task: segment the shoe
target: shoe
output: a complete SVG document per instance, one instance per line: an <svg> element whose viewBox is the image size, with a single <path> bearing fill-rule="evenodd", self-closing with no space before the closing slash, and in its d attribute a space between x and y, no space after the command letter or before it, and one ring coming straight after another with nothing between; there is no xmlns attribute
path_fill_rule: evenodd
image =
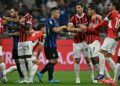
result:
<svg viewBox="0 0 120 86"><path fill-rule="evenodd" d="M24 80L24 78L20 78L19 80L15 81L15 83L18 83Z"/></svg>
<svg viewBox="0 0 120 86"><path fill-rule="evenodd" d="M33 78L29 78L29 83L33 83L34 82Z"/></svg>
<svg viewBox="0 0 120 86"><path fill-rule="evenodd" d="M37 75L40 82L44 82L42 81L43 77L43 74L39 72L37 72Z"/></svg>
<svg viewBox="0 0 120 86"><path fill-rule="evenodd" d="M29 83L29 81L24 79L24 80L19 81L18 83L22 84L25 83Z"/></svg>
<svg viewBox="0 0 120 86"><path fill-rule="evenodd" d="M79 84L80 82L80 78L76 78L76 84Z"/></svg>
<svg viewBox="0 0 120 86"><path fill-rule="evenodd" d="M2 81L3 83L7 83L8 81L6 74L4 77L3 75Z"/></svg>
<svg viewBox="0 0 120 86"><path fill-rule="evenodd" d="M118 80L120 80L120 76L119 75Z"/></svg>
<svg viewBox="0 0 120 86"><path fill-rule="evenodd" d="M48 83L59 83L61 81L53 79L51 80L49 80Z"/></svg>
<svg viewBox="0 0 120 86"><path fill-rule="evenodd" d="M3 72L0 72L0 79L3 78Z"/></svg>
<svg viewBox="0 0 120 86"><path fill-rule="evenodd" d="M99 75L94 79L97 80L102 80L104 77L105 76L101 74L97 74Z"/></svg>
<svg viewBox="0 0 120 86"><path fill-rule="evenodd" d="M4 83L7 83L8 81L7 76L2 74L4 73L2 72L0 72L0 81Z"/></svg>
<svg viewBox="0 0 120 86"><path fill-rule="evenodd" d="M96 80L92 80L93 83L98 83L98 81Z"/></svg>

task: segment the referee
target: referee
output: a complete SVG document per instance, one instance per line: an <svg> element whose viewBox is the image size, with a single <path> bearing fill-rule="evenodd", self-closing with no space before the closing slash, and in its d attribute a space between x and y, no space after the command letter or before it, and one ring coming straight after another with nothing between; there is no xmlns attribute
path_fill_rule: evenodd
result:
<svg viewBox="0 0 120 86"><path fill-rule="evenodd" d="M48 72L48 78L49 76L48 82L51 83L56 83L60 81L56 80L53 78L54 66L57 64L58 60L57 46L56 43L57 37L57 33L61 31L62 30L67 28L68 27L64 26L59 27L59 25L57 19L59 19L60 13L59 9L56 7L54 7L50 9L51 17L49 18L45 21L46 31L46 36L44 45L44 49L46 57L46 60L47 58L49 62L48 62L42 70L43 71L38 72L37 75L40 81L42 81L43 75L47 70Z"/></svg>

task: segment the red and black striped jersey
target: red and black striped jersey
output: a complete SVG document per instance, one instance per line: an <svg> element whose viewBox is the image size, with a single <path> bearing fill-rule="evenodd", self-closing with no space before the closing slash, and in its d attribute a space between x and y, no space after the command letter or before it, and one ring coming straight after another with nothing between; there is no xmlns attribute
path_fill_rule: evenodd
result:
<svg viewBox="0 0 120 86"><path fill-rule="evenodd" d="M28 12L24 17L25 19L25 23L27 23L31 25L32 28L34 24L33 23L33 19L32 14L31 16Z"/></svg>
<svg viewBox="0 0 120 86"><path fill-rule="evenodd" d="M80 24L88 25L89 21L89 16L85 13L83 13L82 16L80 16L77 14L73 15L70 19L70 23L72 23L73 24L75 28L79 28ZM85 33L80 32L76 32L77 35L74 36L74 41L75 43L79 43L85 40Z"/></svg>
<svg viewBox="0 0 120 86"><path fill-rule="evenodd" d="M26 29L21 26L20 27L19 31L20 33L19 42L30 41L31 39L31 33L28 33L28 31L26 31ZM26 24L30 24L32 29L33 25L33 18L28 12L23 18L26 20L22 22L24 23L22 24L28 25Z"/></svg>
<svg viewBox="0 0 120 86"><path fill-rule="evenodd" d="M0 18L0 35L3 33L3 20L4 19ZM2 37L0 36L0 47L2 44Z"/></svg>
<svg viewBox="0 0 120 86"><path fill-rule="evenodd" d="M88 30L87 29L86 36L85 40L87 44L89 44L95 41L96 40L97 40L101 41L100 34L100 30L96 30L94 31L90 30L92 31ZM102 18L101 16L96 14L97 15L92 16L89 22L89 25L90 29L94 29L92 28L90 27L94 27L92 26L98 24L101 22Z"/></svg>

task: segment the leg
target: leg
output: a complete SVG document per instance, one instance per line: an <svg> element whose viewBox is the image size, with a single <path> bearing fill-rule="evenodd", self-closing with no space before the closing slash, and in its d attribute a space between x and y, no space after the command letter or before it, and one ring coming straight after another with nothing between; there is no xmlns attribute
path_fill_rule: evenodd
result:
<svg viewBox="0 0 120 86"><path fill-rule="evenodd" d="M30 58L26 58L26 61L28 65L25 65L28 67L28 71L29 81L31 83L33 83L34 76L32 72L32 68L30 67L33 67L32 59Z"/></svg>
<svg viewBox="0 0 120 86"><path fill-rule="evenodd" d="M74 70L75 72L76 79L76 83L80 83L79 73L80 67L79 68L80 58L75 58Z"/></svg>
<svg viewBox="0 0 120 86"><path fill-rule="evenodd" d="M104 51L102 50L101 49L98 55L99 57L99 68L100 70L99 75L94 79L99 80L104 78L105 67L105 64Z"/></svg>
<svg viewBox="0 0 120 86"><path fill-rule="evenodd" d="M0 56L0 67L2 71L3 75L3 82L7 82L8 81L6 75L6 66L2 59L2 56Z"/></svg>
<svg viewBox="0 0 120 86"><path fill-rule="evenodd" d="M28 81L28 76L27 69L25 63L25 59L19 59L20 64L20 68L22 73L24 77L24 80Z"/></svg>
<svg viewBox="0 0 120 86"><path fill-rule="evenodd" d="M23 73L21 71L19 59L15 59L15 61L17 68L18 73L21 80L24 78Z"/></svg>
<svg viewBox="0 0 120 86"><path fill-rule="evenodd" d="M117 64L115 68L115 69L114 81L116 81L117 82L120 75L120 71L119 73L120 69L120 55L118 58Z"/></svg>

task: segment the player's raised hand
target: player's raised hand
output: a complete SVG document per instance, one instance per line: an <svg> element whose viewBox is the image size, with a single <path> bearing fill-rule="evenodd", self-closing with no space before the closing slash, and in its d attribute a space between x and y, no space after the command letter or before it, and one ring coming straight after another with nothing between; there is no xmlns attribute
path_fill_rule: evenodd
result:
<svg viewBox="0 0 120 86"><path fill-rule="evenodd" d="M74 26L72 23L68 23L67 30L71 30L75 27Z"/></svg>
<svg viewBox="0 0 120 86"><path fill-rule="evenodd" d="M3 19L7 21L18 22L19 20L15 18L12 18L3 16Z"/></svg>

